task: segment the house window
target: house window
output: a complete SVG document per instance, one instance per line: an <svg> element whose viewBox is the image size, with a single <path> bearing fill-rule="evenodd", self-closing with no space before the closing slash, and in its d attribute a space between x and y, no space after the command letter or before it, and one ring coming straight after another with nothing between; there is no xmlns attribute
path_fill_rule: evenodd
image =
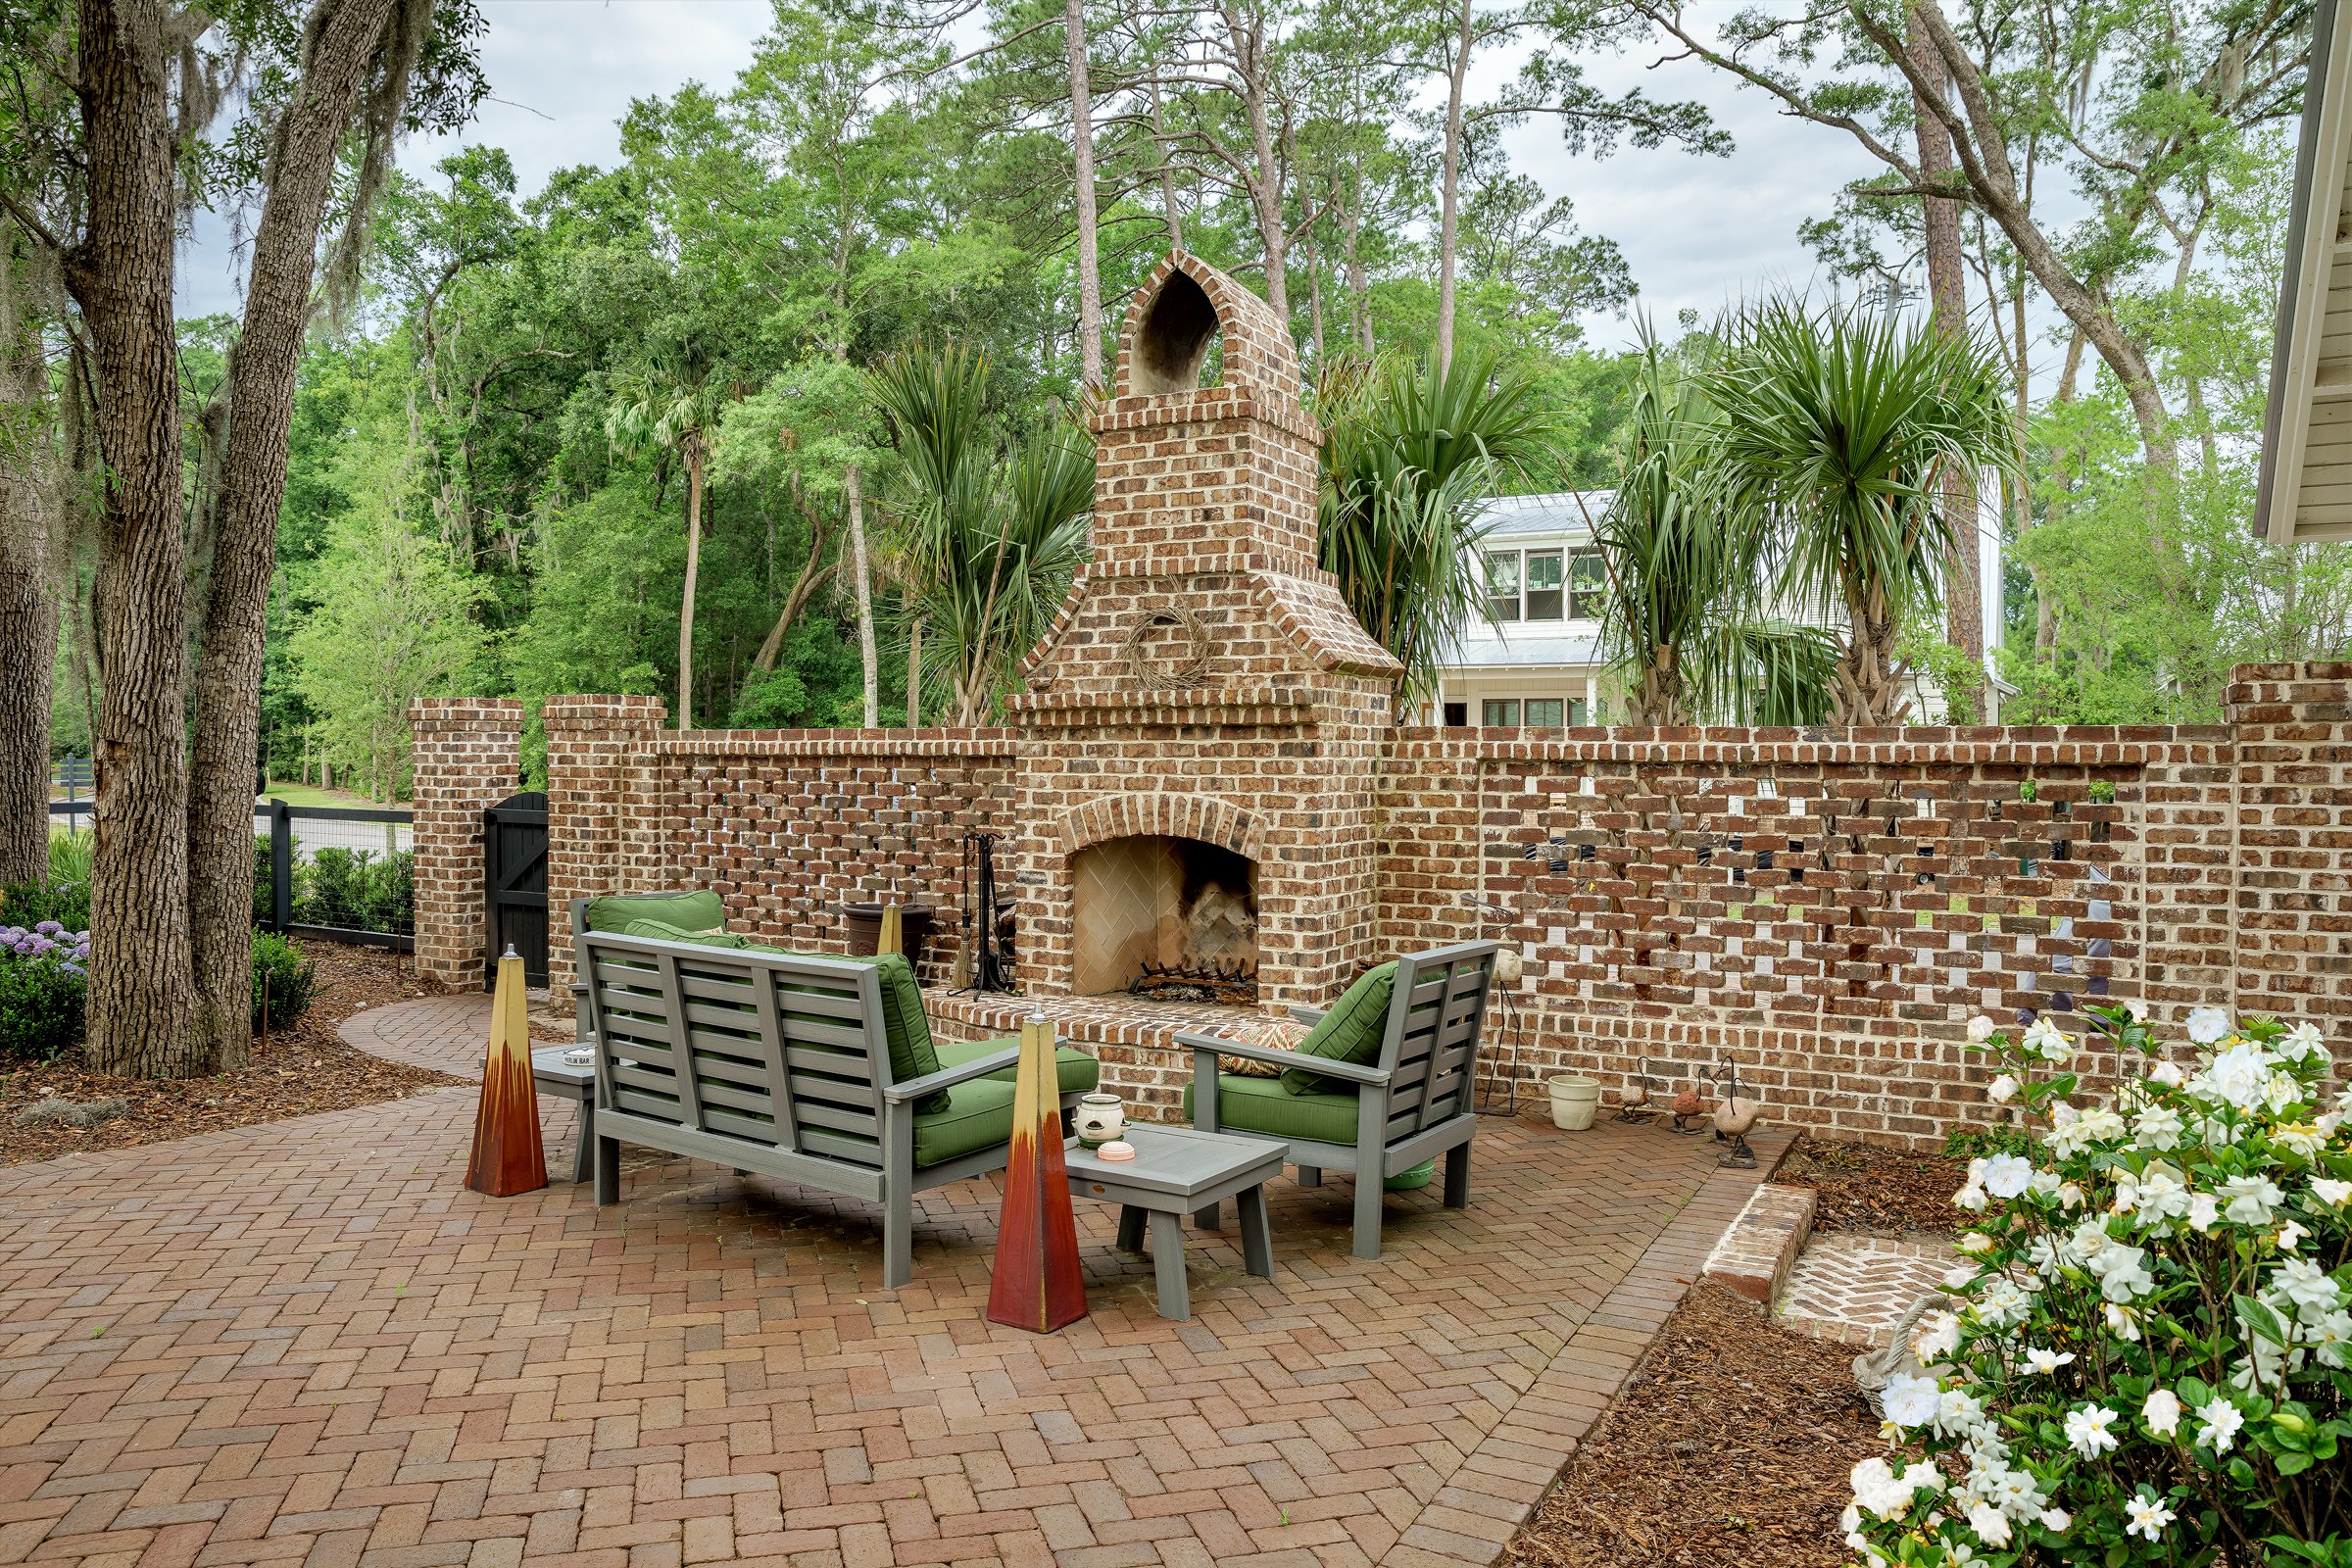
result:
<svg viewBox="0 0 2352 1568"><path fill-rule="evenodd" d="M1486 586L1490 616L1496 621L1516 621L1520 619L1521 564L1519 553L1512 551L1489 552L1485 557Z"/></svg>
<svg viewBox="0 0 2352 1568"><path fill-rule="evenodd" d="M1583 550L1572 554L1569 564L1570 618L1582 620L1598 619L1603 615L1606 578L1598 551Z"/></svg>
<svg viewBox="0 0 2352 1568"><path fill-rule="evenodd" d="M1569 700L1567 705L1568 710L1567 724L1572 727L1582 727L1592 723L1590 711L1590 706L1586 700Z"/></svg>
<svg viewBox="0 0 2352 1568"><path fill-rule="evenodd" d="M1467 715L1468 708L1466 702L1447 702L1443 705L1443 725L1450 728L1467 726L1468 722Z"/></svg>
<svg viewBox="0 0 2352 1568"><path fill-rule="evenodd" d="M1563 590L1563 554L1556 551L1528 551L1525 556L1525 618L1529 620L1561 620L1564 614Z"/></svg>
<svg viewBox="0 0 2352 1568"><path fill-rule="evenodd" d="M1564 726L1564 702L1558 699L1529 699L1524 706L1526 727L1556 729Z"/></svg>
<svg viewBox="0 0 2352 1568"><path fill-rule="evenodd" d="M1520 705L1517 700L1501 699L1489 699L1484 701L1482 722L1485 727L1517 727L1520 722Z"/></svg>

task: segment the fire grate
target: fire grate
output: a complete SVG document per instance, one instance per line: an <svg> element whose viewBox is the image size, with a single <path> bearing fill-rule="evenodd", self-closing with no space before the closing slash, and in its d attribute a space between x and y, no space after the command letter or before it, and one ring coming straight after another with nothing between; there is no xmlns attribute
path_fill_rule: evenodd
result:
<svg viewBox="0 0 2352 1568"><path fill-rule="evenodd" d="M1146 961L1140 975L1128 986L1129 995L1148 1001L1254 1005L1258 996L1255 968L1237 964L1192 967L1164 966Z"/></svg>

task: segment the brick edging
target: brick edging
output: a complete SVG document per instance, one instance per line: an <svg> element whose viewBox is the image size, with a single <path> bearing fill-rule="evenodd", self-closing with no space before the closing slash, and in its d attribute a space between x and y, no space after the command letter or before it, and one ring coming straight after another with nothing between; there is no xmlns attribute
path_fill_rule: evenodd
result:
<svg viewBox="0 0 2352 1568"><path fill-rule="evenodd" d="M1794 1138L1782 1132L1775 1146L1762 1137L1758 1170L1716 1169L1566 1342L1525 1393L1515 1399L1380 1559L1381 1568L1491 1568L1554 1485L1586 1436L1632 1378L1663 1325L1697 1281L1706 1256L1757 1189L1769 1179Z"/></svg>

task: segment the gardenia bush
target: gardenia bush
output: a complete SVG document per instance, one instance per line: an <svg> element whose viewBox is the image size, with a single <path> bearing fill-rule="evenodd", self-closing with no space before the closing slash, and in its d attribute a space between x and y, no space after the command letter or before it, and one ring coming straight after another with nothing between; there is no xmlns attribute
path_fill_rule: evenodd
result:
<svg viewBox="0 0 2352 1568"><path fill-rule="evenodd" d="M1971 1214L1957 1241L1969 1260L1946 1277L1955 1307L1924 1318L1913 1346L1925 1375L1895 1375L1885 1392L1886 1433L1898 1452L1855 1466L1846 1543L1869 1561L1907 1564L2352 1565L2352 1140L2345 1127L2352 1092L2328 1098L2328 1054L2316 1029L2250 1020L2235 1028L2218 1007L2190 1013L2193 1068L2161 1059L2154 1034L2123 1007L2092 1009L2098 1032L2082 1046L2044 1019L2015 1042L1980 1017L1971 1039L2001 1063L1990 1096L2019 1105L2036 1136L2028 1152L1975 1159L1955 1201ZM2112 1101L2082 1096L2074 1063L2092 1049L2120 1052L2123 1085Z"/></svg>

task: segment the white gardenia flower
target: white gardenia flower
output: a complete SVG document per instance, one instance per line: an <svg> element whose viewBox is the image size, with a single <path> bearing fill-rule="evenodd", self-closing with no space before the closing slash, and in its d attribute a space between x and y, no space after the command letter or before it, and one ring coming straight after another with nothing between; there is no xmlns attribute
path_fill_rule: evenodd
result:
<svg viewBox="0 0 2352 1568"><path fill-rule="evenodd" d="M2326 1054L2323 1039L2316 1026L2306 1021L2295 1024L2275 1044L2278 1054L2290 1060L2307 1061L2314 1055Z"/></svg>
<svg viewBox="0 0 2352 1568"><path fill-rule="evenodd" d="M2102 1453L2116 1450L2121 1445L2110 1429L2118 1417L2118 1412L2103 1406L2093 1405L2069 1411L2063 1423L2066 1440L2084 1459L2096 1458Z"/></svg>
<svg viewBox="0 0 2352 1568"><path fill-rule="evenodd" d="M1945 1289L1955 1291L1964 1289L1973 1283L1978 1277L1978 1269L1968 1264L1964 1263L1947 1270L1941 1278L1941 1283Z"/></svg>
<svg viewBox="0 0 2352 1568"><path fill-rule="evenodd" d="M2041 1523L2051 1531L2062 1534L2070 1528L2073 1521L2070 1513L2060 1508L2052 1507L2043 1510L2039 1516Z"/></svg>
<svg viewBox="0 0 2352 1568"><path fill-rule="evenodd" d="M1952 1354L1958 1350L1961 1325L1957 1315L1948 1311L1935 1311L1922 1316L1912 1342L1913 1354L1924 1364Z"/></svg>
<svg viewBox="0 0 2352 1568"><path fill-rule="evenodd" d="M2127 1527L2127 1535L2137 1534L2152 1543L2158 1540L2164 1528L2175 1520L2176 1515L2144 1488L2124 1505L2131 1521Z"/></svg>
<svg viewBox="0 0 2352 1568"><path fill-rule="evenodd" d="M1940 1396L1937 1379L1896 1372L1890 1377L1883 1395L1883 1406L1886 1420L1897 1427L1908 1429L1926 1425L1935 1418Z"/></svg>
<svg viewBox="0 0 2352 1568"><path fill-rule="evenodd" d="M2184 1081L2184 1074L2178 1065L2170 1061L2160 1061L2148 1069L2146 1077L2148 1081L2168 1088L2180 1088Z"/></svg>
<svg viewBox="0 0 2352 1568"><path fill-rule="evenodd" d="M2258 1175L2232 1177L2219 1185L2218 1194L2225 1201L2224 1215L2233 1223L2254 1226L2266 1225L2284 1196L2270 1179Z"/></svg>
<svg viewBox="0 0 2352 1568"><path fill-rule="evenodd" d="M1996 1031L1996 1026L1993 1020L1987 1016L1981 1014L1971 1017L1966 1026L1967 1038L1973 1043L1982 1044L1988 1040Z"/></svg>
<svg viewBox="0 0 2352 1568"><path fill-rule="evenodd" d="M2304 1227L2291 1219L2282 1224L2275 1240L2281 1250L2293 1250L2309 1233Z"/></svg>
<svg viewBox="0 0 2352 1568"><path fill-rule="evenodd" d="M2026 1050L2053 1063L2062 1065L2072 1059L2074 1045L2065 1034L2045 1018L2037 1018L2026 1031L2023 1044Z"/></svg>
<svg viewBox="0 0 2352 1568"><path fill-rule="evenodd" d="M2026 1191L2033 1175L2033 1167L2030 1161L2019 1155L2005 1153L1994 1156L1986 1161L1983 1182L1984 1188L1991 1197L2007 1200L2019 1197Z"/></svg>
<svg viewBox="0 0 2352 1568"><path fill-rule="evenodd" d="M1936 1428L1945 1435L1966 1437L1987 1431L1988 1426L1981 1399L1962 1389L1949 1387L1939 1394L1935 1421Z"/></svg>
<svg viewBox="0 0 2352 1568"><path fill-rule="evenodd" d="M2304 1159L2315 1159L2326 1148L2328 1137L2315 1124L2281 1122L2271 1128L2271 1136L2274 1142L2289 1150Z"/></svg>
<svg viewBox="0 0 2352 1568"><path fill-rule="evenodd" d="M1973 1308L1977 1319L1991 1327L1999 1328L2009 1327L2024 1321L2031 1314L2033 1297L2013 1282L2006 1279L1995 1279L1985 1290Z"/></svg>
<svg viewBox="0 0 2352 1568"><path fill-rule="evenodd" d="M2081 1206L2085 1199L2080 1186L2072 1182L2066 1182L2058 1190L2057 1195L2063 1206L2070 1209Z"/></svg>
<svg viewBox="0 0 2352 1568"><path fill-rule="evenodd" d="M2273 1057L2255 1042L2241 1042L2215 1055L2209 1064L2188 1083L2189 1093L2207 1101L2225 1102L2242 1110L2249 1110L2269 1098Z"/></svg>
<svg viewBox="0 0 2352 1568"><path fill-rule="evenodd" d="M2212 1447L2217 1454L2227 1451L2232 1445L2235 1436L2245 1423L2242 1413L2226 1397L2219 1396L2194 1412L2201 1424L2195 1440L2197 1445Z"/></svg>
<svg viewBox="0 0 2352 1568"><path fill-rule="evenodd" d="M2015 1098L2020 1086L2018 1080L2010 1074L2005 1072L1995 1076L1987 1086L1987 1097L1993 1103L2005 1103Z"/></svg>
<svg viewBox="0 0 2352 1568"><path fill-rule="evenodd" d="M2230 1031L2229 1014L2224 1008L2212 1005L2203 1005L2191 1009L2186 1020L2186 1031L2191 1041L2199 1045L2211 1045L2223 1039Z"/></svg>
<svg viewBox="0 0 2352 1568"><path fill-rule="evenodd" d="M1967 1509L1967 1520L1970 1526L1987 1545L1998 1547L2007 1544L2012 1534L2008 1518L1997 1508L1987 1504L1978 1504Z"/></svg>
<svg viewBox="0 0 2352 1568"><path fill-rule="evenodd" d="M2133 1140L2141 1149L2153 1152L2165 1152L2178 1148L2182 1128L2181 1120L2177 1112L2166 1106L2154 1105L2140 1112L2132 1121Z"/></svg>
<svg viewBox="0 0 2352 1568"><path fill-rule="evenodd" d="M2031 1517L2043 1505L2045 1498L2035 1478L2028 1471L1988 1463L1979 1467L1984 1483L1978 1488L1980 1494L2010 1518L2022 1520Z"/></svg>
<svg viewBox="0 0 2352 1568"><path fill-rule="evenodd" d="M1997 1244L1992 1236L1984 1232L1969 1232L1958 1237L1954 1245L1962 1252L1974 1255L1982 1255L1993 1250Z"/></svg>
<svg viewBox="0 0 2352 1568"><path fill-rule="evenodd" d="M1849 1475L1855 1506L1884 1518L1889 1518L1907 1509L1913 1497L1913 1487L1895 1474L1884 1458L1872 1457L1856 1463Z"/></svg>
<svg viewBox="0 0 2352 1568"><path fill-rule="evenodd" d="M2128 1129L2125 1119L2111 1108L2096 1106L2079 1111L2070 1106L2064 1116L2053 1111L2052 1128L2047 1140L2051 1151L2062 1159L2100 1144L2119 1140Z"/></svg>
<svg viewBox="0 0 2352 1568"><path fill-rule="evenodd" d="M2328 1178L2315 1177L2311 1183L2312 1194L2321 1201L2331 1206L2343 1206L2352 1201L2352 1181L2344 1181Z"/></svg>
<svg viewBox="0 0 2352 1568"><path fill-rule="evenodd" d="M2158 1387L2150 1392L2142 1406L2142 1418L2150 1430L2162 1436L2171 1437L2177 1432L2182 1408L2177 1396L2169 1389Z"/></svg>
<svg viewBox="0 0 2352 1568"><path fill-rule="evenodd" d="M2196 1193L2191 1196L2187 1218L2191 1227L2200 1234L2210 1232L2219 1219L2220 1211L2219 1200L2212 1194Z"/></svg>
<svg viewBox="0 0 2352 1568"><path fill-rule="evenodd" d="M2156 1284L2148 1265L2148 1254L2144 1249L2112 1243L2091 1259L2087 1266L2101 1278L2103 1298L2111 1302L2128 1302L2152 1292Z"/></svg>
<svg viewBox="0 0 2352 1568"><path fill-rule="evenodd" d="M2042 1197L2053 1197L2061 1191L2061 1179L2055 1171L2043 1169L2036 1170L2029 1186L2032 1191Z"/></svg>
<svg viewBox="0 0 2352 1568"><path fill-rule="evenodd" d="M2298 1338L2322 1365L2336 1369L2345 1369L2352 1354L2352 1312L2338 1311L2305 1314Z"/></svg>
<svg viewBox="0 0 2352 1568"><path fill-rule="evenodd" d="M1983 1212L1989 1204L1984 1188L1972 1184L1961 1188L1953 1197L1954 1205L1970 1212Z"/></svg>
<svg viewBox="0 0 2352 1568"><path fill-rule="evenodd" d="M2103 1303L2103 1312L2109 1332L2128 1342L2135 1343L2141 1340L2142 1336L2136 1320L2136 1314L2128 1306L2110 1300Z"/></svg>
<svg viewBox="0 0 2352 1568"><path fill-rule="evenodd" d="M2272 1276L2272 1287L2300 1309L2324 1312L2335 1308L2340 1293L2338 1287L2319 1263L2297 1258L2284 1261Z"/></svg>
<svg viewBox="0 0 2352 1568"><path fill-rule="evenodd" d="M2024 1360L2028 1370L2042 1374L2054 1373L2059 1368L2074 1362L2077 1358L2073 1352L2058 1352L2045 1348L2030 1347L2024 1352Z"/></svg>

